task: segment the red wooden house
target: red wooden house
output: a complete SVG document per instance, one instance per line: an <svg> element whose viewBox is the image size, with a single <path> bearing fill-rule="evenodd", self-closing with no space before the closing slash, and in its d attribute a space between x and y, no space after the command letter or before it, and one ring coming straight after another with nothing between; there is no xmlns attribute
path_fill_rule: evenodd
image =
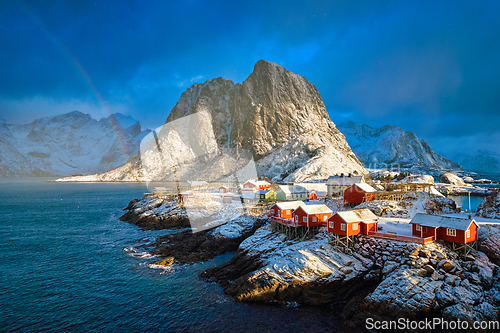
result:
<svg viewBox="0 0 500 333"><path fill-rule="evenodd" d="M223 186L219 187L219 193L234 193L236 189L234 186Z"/></svg>
<svg viewBox="0 0 500 333"><path fill-rule="evenodd" d="M183 201L187 199L192 198L194 197L194 193L191 191L183 191L178 194L178 199L179 201Z"/></svg>
<svg viewBox="0 0 500 333"><path fill-rule="evenodd" d="M376 232L377 230L378 217L369 210L367 209L359 209L355 210L338 212L329 218L328 223L328 232L344 236L353 236L361 234L368 235L370 231Z"/></svg>
<svg viewBox="0 0 500 333"><path fill-rule="evenodd" d="M309 200L315 200L324 199L326 196L326 192L322 191L318 191L312 190L308 195Z"/></svg>
<svg viewBox="0 0 500 333"><path fill-rule="evenodd" d="M327 224L328 218L332 215L332 210L323 204L316 204L314 205L304 205L300 206L293 212L294 220L295 224L306 227L314 227Z"/></svg>
<svg viewBox="0 0 500 333"><path fill-rule="evenodd" d="M473 219L467 219L452 217L430 215L417 213L410 223L412 226L412 235L414 236L423 238L428 237L434 237L435 240L442 240L455 243L465 244L477 241L479 224Z"/></svg>
<svg viewBox="0 0 500 333"><path fill-rule="evenodd" d="M262 190L270 189L270 183L266 181L256 181L250 180L243 184L243 186L242 190L246 191L247 190L251 190L255 191Z"/></svg>
<svg viewBox="0 0 500 333"><path fill-rule="evenodd" d="M299 207L305 204L301 201L291 201L289 202L278 202L271 206L269 215L267 216L273 221L285 225L295 225L293 216L293 212Z"/></svg>
<svg viewBox="0 0 500 333"><path fill-rule="evenodd" d="M344 191L344 204L349 204L354 206L363 202L369 201L373 200L374 196L370 194L377 191L369 185L365 183L356 183Z"/></svg>

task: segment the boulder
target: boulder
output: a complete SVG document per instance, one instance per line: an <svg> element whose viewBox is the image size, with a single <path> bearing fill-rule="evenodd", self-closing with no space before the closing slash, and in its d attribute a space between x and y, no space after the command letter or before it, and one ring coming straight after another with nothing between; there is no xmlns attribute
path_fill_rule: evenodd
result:
<svg viewBox="0 0 500 333"><path fill-rule="evenodd" d="M439 262L439 268L443 269L445 272L449 272L454 267L454 263L452 261L448 260L443 260Z"/></svg>
<svg viewBox="0 0 500 333"><path fill-rule="evenodd" d="M456 175L450 172L445 172L441 174L440 173L439 180L442 183L444 183L459 186L466 186L465 182L459 177Z"/></svg>
<svg viewBox="0 0 500 333"><path fill-rule="evenodd" d="M158 260L152 263L155 265L167 266L171 266L175 261L174 257L169 257L165 258Z"/></svg>

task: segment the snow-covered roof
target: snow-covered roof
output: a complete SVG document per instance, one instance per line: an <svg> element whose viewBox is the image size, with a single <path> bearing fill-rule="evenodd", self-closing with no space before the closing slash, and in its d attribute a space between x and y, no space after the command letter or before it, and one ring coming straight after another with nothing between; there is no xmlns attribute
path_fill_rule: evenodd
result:
<svg viewBox="0 0 500 333"><path fill-rule="evenodd" d="M317 204L313 205L307 205L301 206L301 209L304 210L305 213L309 215L314 214L332 213L332 211L330 208L323 204Z"/></svg>
<svg viewBox="0 0 500 333"><path fill-rule="evenodd" d="M475 223L479 229L479 224L473 219L465 219L461 218L453 217L440 216L417 213L411 221L410 223L418 224L422 226L426 226L435 228L438 227L449 228L461 230L467 230L471 224L471 223Z"/></svg>
<svg viewBox="0 0 500 333"><path fill-rule="evenodd" d="M270 183L266 181L261 181L249 180L244 184L249 183L250 183L256 186L263 185L270 185Z"/></svg>
<svg viewBox="0 0 500 333"><path fill-rule="evenodd" d="M327 181L327 185L342 186L348 186L352 185L356 183L361 183L363 180L363 176L349 176L351 177L346 176L342 177L343 176L330 176Z"/></svg>
<svg viewBox="0 0 500 333"><path fill-rule="evenodd" d="M376 192L376 190L371 186L365 183L357 183L353 185L355 185L361 189L365 192Z"/></svg>
<svg viewBox="0 0 500 333"><path fill-rule="evenodd" d="M356 210L346 211L342 211L335 213L337 214L346 222L348 223L353 222L360 222L358 221L367 222L371 222L375 223L374 219L378 219L376 215L368 209L358 209Z"/></svg>
<svg viewBox="0 0 500 333"><path fill-rule="evenodd" d="M278 188L282 190L285 194L300 193L307 193L307 189L299 185L278 185Z"/></svg>
<svg viewBox="0 0 500 333"><path fill-rule="evenodd" d="M294 210L301 206L305 205L303 201L289 201L287 202L277 202L275 205L282 210L292 209Z"/></svg>
<svg viewBox="0 0 500 333"><path fill-rule="evenodd" d="M309 191L322 191L326 192L327 191L327 187L325 183L294 183L295 186L300 186L305 188Z"/></svg>

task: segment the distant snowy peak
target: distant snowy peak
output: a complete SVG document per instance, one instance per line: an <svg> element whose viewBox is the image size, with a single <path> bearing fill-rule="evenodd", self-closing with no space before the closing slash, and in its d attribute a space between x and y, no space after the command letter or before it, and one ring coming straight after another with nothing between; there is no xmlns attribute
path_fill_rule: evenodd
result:
<svg viewBox="0 0 500 333"><path fill-rule="evenodd" d="M496 174L500 174L500 153L482 149L477 150L477 151L469 153L457 153L451 157L463 166L464 170L478 172L483 173Z"/></svg>
<svg viewBox="0 0 500 333"><path fill-rule="evenodd" d="M365 171L342 135L330 119L320 94L315 86L304 78L276 64L261 59L255 65L253 71L243 83L238 84L220 77L200 84L194 84L184 92L170 113L163 128L155 139L159 144L165 143L168 147L162 147L162 151L173 152L167 156L158 156L151 152L156 149L156 145L147 146L152 151L142 150L142 161L138 154L126 164L105 174L95 176L95 180L138 180L145 176L141 169L146 164L156 165L157 170L172 170L177 165L183 165L175 171L202 180L215 180L222 176L214 166L218 163L232 158L237 162L240 156L231 156L231 151L236 155L243 151L249 152L254 161L259 176L275 180L296 181L322 179L338 173L364 173ZM203 113L202 117L195 117L199 131L186 136L182 129L171 125L175 122ZM208 174L204 171L205 166L200 159L195 161L192 157L197 155L193 146L200 145L207 149L207 160L213 161L212 167L215 172ZM166 172L157 172L154 179L163 180L173 176ZM216 154L221 157L217 163ZM203 139L200 133L206 133ZM229 167L226 162L224 169ZM184 135L189 139L183 140Z"/></svg>
<svg viewBox="0 0 500 333"><path fill-rule="evenodd" d="M114 114L97 121L87 114L77 111L64 114L36 119L31 123L23 125L5 122L0 123L0 176L55 176L102 172L122 164L138 151L141 140L150 130L142 131L139 122L128 116L120 114Z"/></svg>
<svg viewBox="0 0 500 333"><path fill-rule="evenodd" d="M352 121L349 121L338 125L338 129L345 135L347 141L358 158L366 168L382 168L388 165L398 165L403 168L434 169L461 169L460 165L434 152L428 144L423 139L419 140L417 136L412 132L403 131L400 127L390 125L386 125L378 129L369 126L365 124L360 125Z"/></svg>

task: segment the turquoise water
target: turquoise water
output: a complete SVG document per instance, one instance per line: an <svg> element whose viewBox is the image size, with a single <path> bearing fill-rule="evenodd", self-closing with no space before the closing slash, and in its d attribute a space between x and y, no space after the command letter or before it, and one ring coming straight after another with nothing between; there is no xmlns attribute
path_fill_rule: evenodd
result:
<svg viewBox="0 0 500 333"><path fill-rule="evenodd" d="M152 269L148 265L153 259L147 257L140 245L167 231L145 232L117 219L131 199L141 197L146 188L143 184L86 183L82 184L47 183L40 179L0 179L0 242L2 249L0 260L0 305L0 332L168 332L172 331L195 332L215 331L232 332L236 331L273 332L314 331L318 332L351 331L329 306L320 308L298 306L262 305L239 303L224 294L220 286L200 280L197 275L206 268L229 260L232 254L227 254L208 262L180 267L174 266L168 269Z"/></svg>
<svg viewBox="0 0 500 333"><path fill-rule="evenodd" d="M457 205L462 206L462 211L469 210L469 200L468 196L447 196L452 199L456 202ZM476 212L478 207L484 199L484 197L471 196L470 199L471 212Z"/></svg>

